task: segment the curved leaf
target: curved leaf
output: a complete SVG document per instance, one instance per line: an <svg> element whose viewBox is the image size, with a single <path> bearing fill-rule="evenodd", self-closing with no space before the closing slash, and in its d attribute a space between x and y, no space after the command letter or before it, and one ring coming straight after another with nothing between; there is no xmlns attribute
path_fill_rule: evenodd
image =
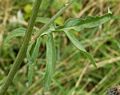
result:
<svg viewBox="0 0 120 95"><path fill-rule="evenodd" d="M83 46L72 33L67 31L64 31L67 36L71 42L72 42L74 46L80 50L80 52L90 59L91 63L96 67L97 67L95 63L95 61L93 57L87 52Z"/></svg>

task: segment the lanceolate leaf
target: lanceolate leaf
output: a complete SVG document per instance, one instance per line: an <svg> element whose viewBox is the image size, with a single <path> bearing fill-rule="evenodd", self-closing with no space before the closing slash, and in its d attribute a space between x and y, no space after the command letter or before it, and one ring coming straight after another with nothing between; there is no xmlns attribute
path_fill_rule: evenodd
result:
<svg viewBox="0 0 120 95"><path fill-rule="evenodd" d="M74 46L80 50L80 52L90 59L91 63L96 67L95 61L93 57L85 50L83 46L72 33L68 31L64 31L67 36L71 42L72 42Z"/></svg>
<svg viewBox="0 0 120 95"><path fill-rule="evenodd" d="M47 49L46 54L46 58L47 62L46 66L45 79L45 89L48 90L50 86L50 85L54 72L56 60L56 52L53 38L53 36L50 32L50 34L48 34L48 38L46 44Z"/></svg>
<svg viewBox="0 0 120 95"><path fill-rule="evenodd" d="M83 19L79 18L72 18L66 21L63 27L59 27L59 29L64 31L65 30L69 31L70 30L74 30L79 32L79 31L84 29L87 28L91 28L96 27L102 24L103 24L108 21L112 18L112 14L110 13L108 13L102 16L95 16L97 17L93 16L89 16Z"/></svg>
<svg viewBox="0 0 120 95"><path fill-rule="evenodd" d="M4 42L6 44L7 43L12 39L16 37L21 37L22 36L23 37L25 35L26 29L22 27L20 28L18 28L14 30L10 33L9 33Z"/></svg>
<svg viewBox="0 0 120 95"><path fill-rule="evenodd" d="M41 40L42 39L38 38L34 46L34 43L31 43L28 48L27 52L28 66L28 82L30 86L32 83L32 82L34 75L34 65L35 67L37 56L38 58L40 44Z"/></svg>
<svg viewBox="0 0 120 95"><path fill-rule="evenodd" d="M79 31L84 29L87 28L91 28L96 27L110 20L111 18L112 20L112 13L110 12L102 16L91 17L93 16L90 17L90 16L84 19L76 18L68 19L70 20L66 21L63 27L59 27L58 30L60 31L64 31L70 40L73 44L73 45L77 47L81 52L82 53L90 59L94 66L96 66L95 62L93 58L84 48L77 39L70 31L71 30Z"/></svg>

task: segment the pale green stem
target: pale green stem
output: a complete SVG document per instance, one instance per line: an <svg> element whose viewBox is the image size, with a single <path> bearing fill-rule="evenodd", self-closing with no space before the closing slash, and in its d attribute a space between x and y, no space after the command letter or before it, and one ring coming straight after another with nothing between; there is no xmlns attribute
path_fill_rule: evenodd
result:
<svg viewBox="0 0 120 95"><path fill-rule="evenodd" d="M55 20L55 19L61 15L73 2L74 1L76 0L72 0L72 1L67 3L54 15L47 24L46 24L40 29L38 33L36 33L36 34L33 39L34 39L34 41L45 31L49 28L50 24L52 24Z"/></svg>

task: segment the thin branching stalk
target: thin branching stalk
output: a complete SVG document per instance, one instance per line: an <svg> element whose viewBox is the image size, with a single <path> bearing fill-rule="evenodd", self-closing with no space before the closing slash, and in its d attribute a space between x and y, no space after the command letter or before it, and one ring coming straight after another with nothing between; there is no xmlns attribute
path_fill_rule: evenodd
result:
<svg viewBox="0 0 120 95"><path fill-rule="evenodd" d="M20 65L22 62L26 54L27 49L29 42L31 38L32 32L35 22L39 9L40 5L42 0L36 0L34 4L32 14L29 22L28 29L25 35L22 46L20 49L20 50L16 58L10 71L7 77L5 82L2 87L0 91L0 95L4 95L12 81L14 77L20 66Z"/></svg>
<svg viewBox="0 0 120 95"><path fill-rule="evenodd" d="M54 22L56 18L60 16L73 2L74 1L76 0L73 0L69 2L64 5L55 15L51 18L49 22L42 27L38 33L35 33L37 34L33 37L34 41L46 30L48 29L50 24Z"/></svg>

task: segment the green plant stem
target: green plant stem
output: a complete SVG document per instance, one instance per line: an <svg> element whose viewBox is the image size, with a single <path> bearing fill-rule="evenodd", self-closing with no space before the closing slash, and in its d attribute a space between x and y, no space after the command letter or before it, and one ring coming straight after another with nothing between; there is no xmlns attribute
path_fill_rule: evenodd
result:
<svg viewBox="0 0 120 95"><path fill-rule="evenodd" d="M26 55L27 48L30 40L31 39L32 31L34 26L38 11L39 11L39 8L42 0L36 0L34 4L31 17L29 22L28 29L25 35L22 46L20 49L20 50L16 58L10 71L5 82L2 87L0 91L0 95L4 95L12 81L14 77L20 66L20 64L21 64L23 60Z"/></svg>
<svg viewBox="0 0 120 95"><path fill-rule="evenodd" d="M34 40L32 41L35 41L44 31L48 29L50 24L54 22L54 20L62 14L73 2L74 1L76 1L74 0L70 2L69 1L66 5L65 3L65 6L64 6L51 18L49 22L42 27L38 33L34 36ZM41 83L38 81L36 81L32 86L25 90L25 92L21 95L27 95L29 92L30 91L35 87Z"/></svg>
<svg viewBox="0 0 120 95"><path fill-rule="evenodd" d="M49 25L53 23L57 17L58 17L70 6L73 2L74 1L76 0L73 0L73 1L67 3L54 15L47 24L46 24L40 29L38 33L36 33L34 37L33 36L34 41L45 31L49 28Z"/></svg>

